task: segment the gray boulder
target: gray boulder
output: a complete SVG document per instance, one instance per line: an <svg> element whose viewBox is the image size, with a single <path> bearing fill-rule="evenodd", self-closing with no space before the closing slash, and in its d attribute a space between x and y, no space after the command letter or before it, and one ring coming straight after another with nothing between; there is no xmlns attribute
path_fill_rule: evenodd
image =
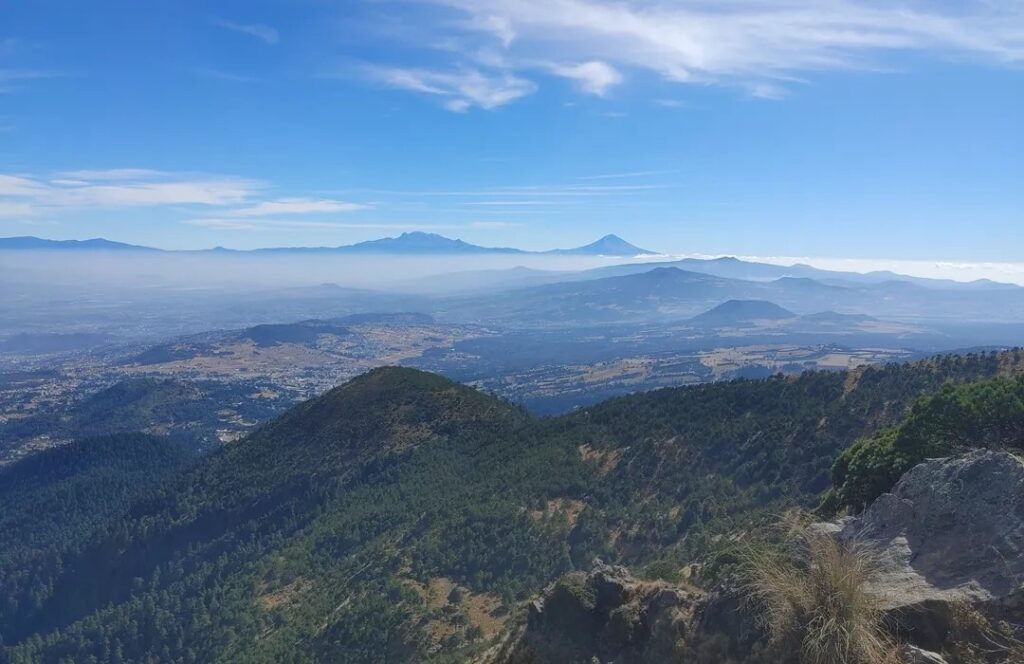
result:
<svg viewBox="0 0 1024 664"><path fill-rule="evenodd" d="M880 570L872 589L918 645L939 644L945 639L954 608L965 605L996 613L1021 607L1024 596L1024 462L1003 451L977 450L963 456L928 460L909 470L890 492L881 496L861 515L826 526L842 541L862 543L876 552Z"/></svg>

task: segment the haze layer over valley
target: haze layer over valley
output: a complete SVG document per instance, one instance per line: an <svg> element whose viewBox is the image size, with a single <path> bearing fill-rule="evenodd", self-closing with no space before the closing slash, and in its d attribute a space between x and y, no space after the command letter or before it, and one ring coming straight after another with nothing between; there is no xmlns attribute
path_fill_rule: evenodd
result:
<svg viewBox="0 0 1024 664"><path fill-rule="evenodd" d="M9 459L88 433L101 407L119 398L133 413L131 427L185 437L205 446L233 441L291 403L314 396L373 367L399 364L433 371L492 392L541 414L565 412L613 396L660 387L909 360L948 350L1012 347L1024 332L1024 287L983 280L968 283L885 273L832 272L803 265L785 266L734 259L672 259L638 248L613 235L576 250L536 252L480 247L435 235L408 233L396 238L339 248L174 252L103 242L59 243L21 238L0 241L6 289L0 297L11 315L0 320L0 352L3 458ZM47 412L75 412L58 427Z"/></svg>

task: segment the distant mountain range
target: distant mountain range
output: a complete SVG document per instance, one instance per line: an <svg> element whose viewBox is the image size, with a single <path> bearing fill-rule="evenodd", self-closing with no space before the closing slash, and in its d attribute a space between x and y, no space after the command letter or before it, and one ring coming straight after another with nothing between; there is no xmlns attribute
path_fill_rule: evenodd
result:
<svg viewBox="0 0 1024 664"><path fill-rule="evenodd" d="M53 250L66 251L81 251L85 250L98 251L143 251L148 252L161 251L153 248L111 241L101 238L96 238L85 240L51 240L31 236L12 237L0 238L0 250L25 251Z"/></svg>
<svg viewBox="0 0 1024 664"><path fill-rule="evenodd" d="M432 255L508 254L539 255L614 256L629 257L644 255L659 255L655 252L634 246L616 235L607 235L592 243L580 247L545 251L531 251L506 247L484 247L433 233L417 232L407 232L395 237L388 237L335 247L286 247L249 250L236 250L218 247L208 250L189 251L188 253L248 254L276 253L334 253L357 254ZM166 250L111 241L100 238L85 240L52 240L29 236L0 238L0 250L66 251L70 250L131 251L157 252Z"/></svg>
<svg viewBox="0 0 1024 664"><path fill-rule="evenodd" d="M731 303L724 313L744 316L733 320L763 320L775 318L765 305L783 307L800 316L817 314L819 319L805 322L821 324L857 324L865 321L844 318L851 314L865 314L894 320L913 321L927 320L1005 322L1024 319L1024 288L994 288L986 290L941 287L897 280L861 283L838 280L785 277L769 280L751 280L725 277L676 267L655 267L650 264L616 266L588 271L590 278L562 276L558 282L464 295L437 302L435 313L439 318L469 323L506 323L524 327L685 320L732 300L763 300L757 305L747 302Z"/></svg>
<svg viewBox="0 0 1024 664"><path fill-rule="evenodd" d="M403 285L402 290L421 293L451 291L460 284L463 291L488 291L639 274L660 268L671 268L729 279L762 282L791 279L794 288L801 279L809 287L825 286L854 287L873 286L887 290L916 286L932 289L980 292L1020 290L1018 285L981 279L969 282L909 276L889 271L856 272L827 270L804 264L782 265L743 260L727 256L713 259L690 258L627 263L578 271L543 270L524 267L431 275ZM85 240L52 240L29 236L0 238L0 251L80 251L145 252L236 255L295 254L344 254L414 256L460 256L489 255L558 256L657 257L663 254L632 245L616 235L609 234L592 243L575 248L533 251L507 247L484 247L433 233L407 232L395 237L388 237L335 247L287 247L238 250L217 247L206 250L165 250L96 238Z"/></svg>
<svg viewBox="0 0 1024 664"><path fill-rule="evenodd" d="M650 261L627 263L578 271L545 270L522 267L433 275L408 284L408 290L421 292L444 291L450 287L456 276L459 283L469 284L465 290L484 290L522 288L565 282L576 282L641 274L660 269L674 269L741 281L766 283L783 280L795 289L801 285L813 289L823 286L847 288L910 289L920 287L935 290L978 292L1019 291L1022 287L1012 284L980 279L969 282L909 276L889 271L876 271L865 273L827 270L804 264L782 265L741 260L732 256L710 259L687 258L669 261Z"/></svg>

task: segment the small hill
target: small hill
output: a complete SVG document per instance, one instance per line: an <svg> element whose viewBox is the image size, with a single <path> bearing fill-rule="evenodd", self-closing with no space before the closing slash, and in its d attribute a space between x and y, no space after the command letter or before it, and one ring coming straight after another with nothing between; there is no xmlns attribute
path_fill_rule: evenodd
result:
<svg viewBox="0 0 1024 664"><path fill-rule="evenodd" d="M743 324L761 320L783 320L797 318L796 314L771 302L760 300L729 300L700 315L690 319L690 323L701 326L722 327Z"/></svg>
<svg viewBox="0 0 1024 664"><path fill-rule="evenodd" d="M346 327L316 320L310 320L297 323L281 324L261 324L246 329L239 333L239 338L251 340L259 347L268 347L283 343L306 344L314 344L320 335L325 334L342 337L348 335L349 331Z"/></svg>

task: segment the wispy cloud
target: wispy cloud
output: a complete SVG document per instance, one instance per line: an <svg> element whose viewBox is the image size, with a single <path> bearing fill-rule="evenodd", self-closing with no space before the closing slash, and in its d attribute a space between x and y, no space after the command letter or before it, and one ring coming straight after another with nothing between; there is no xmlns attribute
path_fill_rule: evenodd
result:
<svg viewBox="0 0 1024 664"><path fill-rule="evenodd" d="M549 206L553 204L561 204L561 201L541 200L495 200L491 201L472 201L460 203L465 206L502 207L533 206Z"/></svg>
<svg viewBox="0 0 1024 664"><path fill-rule="evenodd" d="M672 188L677 185L664 183L639 182L641 183L618 184L584 183L561 184L509 185L475 190L471 189L400 190L382 189L354 189L334 192L341 195L348 195L353 193L405 197L429 198L442 197L472 197L503 198L526 197L536 198L541 197L594 197L641 193L653 190Z"/></svg>
<svg viewBox="0 0 1024 664"><path fill-rule="evenodd" d="M212 24L225 29L245 34L260 40L268 44L273 45L279 43L279 34L278 30L268 25L256 23L241 23L219 18L210 19Z"/></svg>
<svg viewBox="0 0 1024 664"><path fill-rule="evenodd" d="M255 220L219 217L205 217L185 220L188 225L227 231L245 231L254 232L308 230L367 230L390 231L446 231L499 229L522 226L518 223L501 221L479 221L462 224L428 224L404 222L369 222L363 223L277 219L263 219Z"/></svg>
<svg viewBox="0 0 1024 664"><path fill-rule="evenodd" d="M19 173L0 173L0 218L52 217L68 211L170 207L183 216L200 217L188 223L232 230L255 230L259 228L339 228L338 222L321 219L324 215L350 213L373 208L371 204L324 198L300 197L267 197L268 183L234 176L177 173L141 168L66 170L47 176ZM286 217L308 217L312 215L317 219L290 219ZM203 208L214 209L213 213L195 211ZM362 228L359 223L351 228Z"/></svg>
<svg viewBox="0 0 1024 664"><path fill-rule="evenodd" d="M251 206L236 209L231 212L232 216L241 217L257 217L293 214L314 214L351 212L366 209L372 206L365 204L326 199L296 198L283 198L274 200L262 201Z"/></svg>
<svg viewBox="0 0 1024 664"><path fill-rule="evenodd" d="M557 65L552 67L552 71L557 75L575 81L582 91L599 96L605 96L610 89L624 81L622 74L612 66L604 62L595 60L573 65Z"/></svg>
<svg viewBox="0 0 1024 664"><path fill-rule="evenodd" d="M157 170L137 168L120 168L118 169L88 169L65 171L59 172L58 176L69 180L86 181L131 180L147 180L169 176L166 172Z"/></svg>
<svg viewBox="0 0 1024 664"><path fill-rule="evenodd" d="M16 91L18 84L27 81L50 78L61 76L58 72L40 70L28 69L0 68L0 94L8 94Z"/></svg>
<svg viewBox="0 0 1024 664"><path fill-rule="evenodd" d="M742 0L653 2L649 0L424 0L449 10L434 22L421 26L420 32L426 36L421 46L434 49L452 60L452 68L476 68L429 71L399 68L379 70L380 77L392 86L445 97L453 111L472 107L495 108L535 91L531 75L542 70L571 80L584 92L601 96L623 82L631 71L654 72L668 82L730 85L758 98L775 99L785 96L787 86L806 72L845 69L885 69L887 53L910 52L933 58L968 58L997 65L1024 62L1024 4L1016 2L920 0L913 3L880 3L873 0Z"/></svg>
<svg viewBox="0 0 1024 664"><path fill-rule="evenodd" d="M579 177L580 180L600 180L623 179L643 178L647 177L664 175L675 173L676 171L668 169L655 170L633 171L615 173L584 176Z"/></svg>
<svg viewBox="0 0 1024 664"><path fill-rule="evenodd" d="M532 93L536 88L534 83L509 73L487 75L476 69L455 69L448 71L414 68L384 67L368 67L364 70L371 78L387 86L440 97L446 109L456 112L464 112L474 107L493 109Z"/></svg>
<svg viewBox="0 0 1024 664"><path fill-rule="evenodd" d="M22 218L34 216L35 211L30 204L25 203L0 201L0 218Z"/></svg>
<svg viewBox="0 0 1024 664"><path fill-rule="evenodd" d="M204 78L222 81L249 83L259 80L255 77L224 71L219 69L206 67L197 67L192 70L197 75Z"/></svg>
<svg viewBox="0 0 1024 664"><path fill-rule="evenodd" d="M62 172L51 178L20 174L0 174L0 205L15 206L27 214L58 208L121 208L179 205L226 206L248 203L254 195L265 187L263 183L243 178L224 176L206 176L173 174L145 169L112 169L108 170L82 170Z"/></svg>

